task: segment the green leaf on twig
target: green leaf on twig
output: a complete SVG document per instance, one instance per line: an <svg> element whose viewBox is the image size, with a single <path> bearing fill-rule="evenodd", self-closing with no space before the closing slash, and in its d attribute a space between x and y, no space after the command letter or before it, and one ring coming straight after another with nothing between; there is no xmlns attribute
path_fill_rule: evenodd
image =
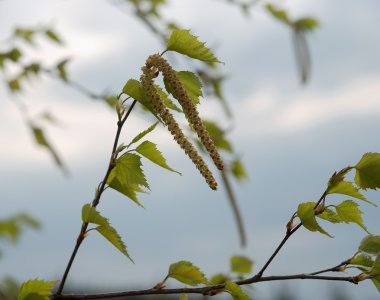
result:
<svg viewBox="0 0 380 300"><path fill-rule="evenodd" d="M138 142L140 140L149 133L153 131L157 125L159 123L157 122L156 122L147 129L141 132L136 136L132 139L132 141L128 144L127 148L128 148L134 143Z"/></svg>
<svg viewBox="0 0 380 300"><path fill-rule="evenodd" d="M288 15L286 11L278 8L276 7L272 4L267 4L266 7L267 11L274 17L280 21L285 23L287 24L291 23L290 22Z"/></svg>
<svg viewBox="0 0 380 300"><path fill-rule="evenodd" d="M32 279L34 280L29 280L23 283L20 289L20 294L19 292L18 300L49 300L52 293L52 290L53 286L58 282L56 281L47 281L36 279Z"/></svg>
<svg viewBox="0 0 380 300"><path fill-rule="evenodd" d="M45 31L45 35L51 40L59 44L62 44L62 41L55 31L54 31L50 29L49 29Z"/></svg>
<svg viewBox="0 0 380 300"><path fill-rule="evenodd" d="M369 233L366 227L364 226L362 218L362 213L359 208L359 205L355 202L350 200L346 200L340 204L336 206L335 206L337 214L341 220L342 222L349 223L356 223L368 233Z"/></svg>
<svg viewBox="0 0 380 300"><path fill-rule="evenodd" d="M357 265L366 267L370 267L370 269L373 265L373 261L370 255L364 253L356 255L354 258L353 257L350 261L350 264L353 265Z"/></svg>
<svg viewBox="0 0 380 300"><path fill-rule="evenodd" d="M205 46L205 43L198 41L197 37L191 34L189 30L177 30L173 31L168 41L166 51L175 51L182 54L186 55L192 58L211 63L212 62L220 62L214 55L210 50L210 49Z"/></svg>
<svg viewBox="0 0 380 300"><path fill-rule="evenodd" d="M353 182L342 181L330 186L327 190L327 194L341 194L353 197L357 199L359 199L373 205L373 206L377 206L376 205L364 197L352 183Z"/></svg>
<svg viewBox="0 0 380 300"><path fill-rule="evenodd" d="M316 204L315 202L306 202L308 203L303 203L299 204L297 212L297 214L301 221L303 226L309 230L313 232L318 231L330 237L333 237L325 231L318 223L316 220L314 208Z"/></svg>
<svg viewBox="0 0 380 300"><path fill-rule="evenodd" d="M251 298L242 290L240 286L235 283L231 281L227 281L226 283L225 290L230 293L234 300L251 300Z"/></svg>
<svg viewBox="0 0 380 300"><path fill-rule="evenodd" d="M208 284L208 282L205 276L200 270L198 267L194 266L191 262L185 261L179 261L179 262L171 264L169 268L167 277L170 277L188 285L195 286L199 284Z"/></svg>
<svg viewBox="0 0 380 300"><path fill-rule="evenodd" d="M117 231L111 226L108 219L102 216L96 209L89 204L85 204L82 209L82 221L86 223L96 224L99 225L95 229L122 253L126 256L133 262L127 251L126 245L125 245Z"/></svg>
<svg viewBox="0 0 380 300"><path fill-rule="evenodd" d="M149 189L149 185L146 179L142 169L141 158L139 155L128 153L126 153L117 160L116 165L112 170L108 179L107 184L112 188L127 196L140 206L142 206L137 198L136 192L144 192L140 187L145 187Z"/></svg>
<svg viewBox="0 0 380 300"><path fill-rule="evenodd" d="M375 189L380 188L380 153L365 153L355 167L356 169L355 182L359 187L363 189L368 189L366 188L377 190Z"/></svg>
<svg viewBox="0 0 380 300"><path fill-rule="evenodd" d="M140 154L142 155L154 163L170 171L175 172L181 175L182 174L177 171L176 171L167 165L166 160L163 156L161 152L157 149L157 145L149 141L145 141L139 145L135 150Z"/></svg>
<svg viewBox="0 0 380 300"><path fill-rule="evenodd" d="M360 252L364 252L373 255L378 255L380 252L380 236L378 235L369 235L362 239L362 240L358 248L358 249Z"/></svg>
<svg viewBox="0 0 380 300"><path fill-rule="evenodd" d="M248 274L252 272L252 268L253 264L252 260L244 256L238 255L234 255L236 256L232 256L230 260L230 267L232 272L239 273L243 273Z"/></svg>
<svg viewBox="0 0 380 300"><path fill-rule="evenodd" d="M199 97L203 97L202 88L202 84L198 77L192 72L188 71L178 71L177 75L180 81L183 85L187 92L194 105L199 104ZM174 98L178 99L169 83L167 82L166 78L164 78L164 82L165 88L166 89L168 93L172 94Z"/></svg>

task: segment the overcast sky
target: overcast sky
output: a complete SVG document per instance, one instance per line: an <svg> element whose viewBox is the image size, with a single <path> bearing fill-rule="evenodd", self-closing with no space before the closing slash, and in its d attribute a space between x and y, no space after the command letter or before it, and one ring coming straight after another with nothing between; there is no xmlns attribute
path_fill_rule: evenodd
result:
<svg viewBox="0 0 380 300"><path fill-rule="evenodd" d="M199 265L207 275L228 270L228 258L235 254L243 254L252 258L259 269L284 235L284 226L300 202L316 201L325 189L328 178L334 171L356 163L365 152L380 152L379 126L380 108L380 76L379 1L300 1L288 0L282 4L293 17L313 15L320 20L322 26L309 37L312 59L312 71L310 83L304 87L299 84L289 30L268 15L260 4L253 8L248 18L238 8L219 0L173 1L162 11L167 17L190 29L211 47L224 64L220 70L228 76L225 93L235 116L233 121L225 120L215 99L204 99L200 108L202 117L223 119L227 127L234 129L230 134L238 153L242 154L251 179L242 185L234 185L248 233L249 244L245 250L240 248L233 218L222 187L216 192L210 191L191 163L164 130L159 130L149 137L183 176L167 172L147 162L143 165L153 192L141 198L145 211L117 192L107 191L99 207L122 236L135 263L131 263L93 232L81 247L68 281L75 286L89 284L107 289L134 286L151 287L163 278L170 263L184 259ZM44 223L41 232L27 232L16 247L6 247L0 262L0 276L10 275L22 281L32 278L60 279L81 225L80 211L83 204L91 201L95 188L105 172L115 130L116 115L103 104L94 102L75 90L43 75L42 80L34 80L19 97L11 96L3 84L0 90L0 183L1 218L23 211L30 213ZM0 40L5 42L14 26L52 25L63 37L66 46L60 47L41 41L28 53L51 64L61 57L72 57L69 70L72 78L96 92L119 92L128 79L140 77L140 68L148 55L163 50L162 42L128 11L128 6L122 11L108 1L25 1L0 1ZM334 239L301 230L292 238L268 270L268 275L310 272L333 266L350 257L365 234L357 225L325 226L332 235ZM48 110L61 121L57 126L49 126L49 137L69 167L71 176L64 177L45 152L35 146L15 104L20 101L27 105L30 116ZM331 283L302 281L288 284L300 298L305 295L311 300L322 299L331 289ZM150 125L150 119L134 112L121 138L125 142ZM364 299L358 295L365 294L367 299L378 299L378 292L369 281L356 286L339 283L353 299ZM362 208L369 231L380 234L379 210L363 204ZM261 299L269 299L270 289L282 284L257 284L254 294ZM191 69L195 64L187 65L174 55L167 57L179 66ZM378 193L367 193L369 198L380 205Z"/></svg>

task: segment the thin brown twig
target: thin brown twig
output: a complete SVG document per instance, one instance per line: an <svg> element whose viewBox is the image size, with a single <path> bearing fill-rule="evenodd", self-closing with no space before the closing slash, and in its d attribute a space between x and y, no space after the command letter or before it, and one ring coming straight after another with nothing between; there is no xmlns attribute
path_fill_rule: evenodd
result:
<svg viewBox="0 0 380 300"><path fill-rule="evenodd" d="M155 288L140 290L113 292L108 293L86 294L70 294L54 295L51 300L71 300L94 299L108 299L122 297L145 296L177 294L192 294L211 295L215 291L223 290L225 286L223 283L218 285L215 285L198 288L185 288L163 289L153 289ZM251 278L246 280L236 281L235 283L239 285L246 285L259 282L289 280L306 280L304 279L315 280L342 281L358 284L354 277L348 276L344 277L334 276L325 276L305 274L294 274L296 275L273 276L269 276L258 278Z"/></svg>
<svg viewBox="0 0 380 300"><path fill-rule="evenodd" d="M111 172L114 167L114 161L116 157L116 153L119 140L122 128L128 118L134 107L136 103L136 100L134 100L122 120L117 121L117 131L115 137L110 159L107 169L106 173L99 187L98 188L92 203L92 207L96 207L100 200L102 193L104 192L107 181ZM88 222L83 222L75 246L65 270L59 286L55 295L60 295L62 292L68 275L77 253L85 237L85 234L88 226Z"/></svg>

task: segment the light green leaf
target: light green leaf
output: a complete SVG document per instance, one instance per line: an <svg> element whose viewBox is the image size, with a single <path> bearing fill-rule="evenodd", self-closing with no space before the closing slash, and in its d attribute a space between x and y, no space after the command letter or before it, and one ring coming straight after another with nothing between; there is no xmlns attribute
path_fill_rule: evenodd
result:
<svg viewBox="0 0 380 300"><path fill-rule="evenodd" d="M287 12L274 6L273 4L267 4L266 7L267 11L271 13L272 17L273 16L280 21L286 23L286 24L290 24L290 21Z"/></svg>
<svg viewBox="0 0 380 300"><path fill-rule="evenodd" d="M216 123L212 121L203 121L203 123L208 132L213 140L216 147L230 153L234 152L231 144L226 138L226 130L224 130Z"/></svg>
<svg viewBox="0 0 380 300"><path fill-rule="evenodd" d="M375 189L380 188L380 153L365 153L355 167L356 169L355 182L359 187L363 189L368 189L366 188L377 190Z"/></svg>
<svg viewBox="0 0 380 300"><path fill-rule="evenodd" d="M323 228L321 228L317 221L316 221L314 208L316 203L314 202L306 202L308 203L303 203L299 204L297 212L298 216L300 219L304 227L313 232L318 231L330 237L332 237L331 235L326 232Z"/></svg>
<svg viewBox="0 0 380 300"><path fill-rule="evenodd" d="M367 267L372 267L374 262L373 261L370 255L363 253L358 255L357 255L352 259L350 260L350 264L353 265L357 265Z"/></svg>
<svg viewBox="0 0 380 300"><path fill-rule="evenodd" d="M168 96L161 88L159 85L155 85L155 88L157 92L162 100L165 106L169 108L178 112L182 113L182 111Z"/></svg>
<svg viewBox="0 0 380 300"><path fill-rule="evenodd" d="M153 131L157 125L159 123L157 122L156 122L147 129L141 132L136 136L132 139L132 141L128 144L127 148L129 148L132 144L137 142L149 133Z"/></svg>
<svg viewBox="0 0 380 300"><path fill-rule="evenodd" d="M13 48L8 52L4 55L4 56L14 62L18 62L22 55L22 52L17 48Z"/></svg>
<svg viewBox="0 0 380 300"><path fill-rule="evenodd" d="M224 284L228 279L229 281L229 277L225 274L220 273L218 274L213 275L210 279L210 284L215 285Z"/></svg>
<svg viewBox="0 0 380 300"><path fill-rule="evenodd" d="M156 144L153 143L149 141L145 141L139 145L135 150L142 155L154 163L170 171L175 172L181 175L182 174L177 171L176 171L167 165L166 160L163 156L161 152L157 149Z"/></svg>
<svg viewBox="0 0 380 300"><path fill-rule="evenodd" d="M380 252L380 236L378 235L368 235L362 240L358 248L359 251L374 255L378 255Z"/></svg>
<svg viewBox="0 0 380 300"><path fill-rule="evenodd" d="M244 166L240 159L241 158L235 158L231 163L231 172L235 179L239 181L243 181L248 179L248 175Z"/></svg>
<svg viewBox="0 0 380 300"><path fill-rule="evenodd" d="M226 283L225 290L229 292L232 296L234 300L251 300L251 298L242 290L240 286L235 283L231 281L227 281Z"/></svg>
<svg viewBox="0 0 380 300"><path fill-rule="evenodd" d="M129 79L122 89L123 93L134 99L140 103L141 104L154 115L157 119L161 121L161 120L155 112L151 103L146 95L144 90L141 85L139 81L134 79Z"/></svg>
<svg viewBox="0 0 380 300"><path fill-rule="evenodd" d="M380 276L378 276L376 277L371 279L371 280L374 284L380 294Z"/></svg>
<svg viewBox="0 0 380 300"><path fill-rule="evenodd" d="M332 223L338 223L342 222L342 221L338 214L332 210L328 208L326 208L322 213L317 215L317 217L325 220Z"/></svg>
<svg viewBox="0 0 380 300"><path fill-rule="evenodd" d="M21 87L20 82L18 78L14 78L16 79L9 80L8 83L7 81L9 89L13 92L17 92L21 91Z"/></svg>
<svg viewBox="0 0 380 300"><path fill-rule="evenodd" d="M166 51L175 51L182 54L186 55L192 58L211 63L212 62L220 62L214 55L205 45L205 43L198 41L197 37L192 35L189 30L177 30L173 31L168 41Z"/></svg>
<svg viewBox="0 0 380 300"><path fill-rule="evenodd" d="M203 97L202 88L202 84L198 77L192 72L188 71L178 71L177 75L181 83L182 83L194 105L199 104L199 97ZM169 83L167 82L166 78L164 78L164 83L166 91L171 94L177 99L178 99Z"/></svg>
<svg viewBox="0 0 380 300"><path fill-rule="evenodd" d="M53 286L58 282L56 281L47 281L36 279L32 279L34 280L29 280L25 282L22 284L18 298L18 300L49 300L52 293L52 290Z"/></svg>
<svg viewBox="0 0 380 300"><path fill-rule="evenodd" d="M208 284L208 282L204 274L202 273L198 267L194 266L191 262L185 261L179 261L179 262L171 264L169 268L168 275L168 276L188 285L195 286L199 284Z"/></svg>
<svg viewBox="0 0 380 300"><path fill-rule="evenodd" d="M90 223L104 226L108 226L109 225L109 221L105 217L101 216L99 212L95 209L97 208L92 207L91 204L88 203L84 205L82 209L82 221L86 223Z"/></svg>
<svg viewBox="0 0 380 300"><path fill-rule="evenodd" d="M102 235L112 244L122 253L126 256L133 262L127 251L126 245L125 245L120 236L114 228L108 224L109 225L103 226L99 226L95 228L98 232Z"/></svg>
<svg viewBox="0 0 380 300"><path fill-rule="evenodd" d="M252 260L244 256L236 255L234 256L232 256L230 260L230 268L232 272L239 273L244 273L248 274L252 272L252 268L253 264Z"/></svg>
<svg viewBox="0 0 380 300"><path fill-rule="evenodd" d="M355 223L359 225L361 227L368 233L369 233L366 227L364 226L362 218L362 213L359 208L359 205L355 202L350 200L346 200L340 204L336 206L335 205L336 211L341 220L346 223Z"/></svg>
<svg viewBox="0 0 380 300"><path fill-rule="evenodd" d="M379 275L380 277L380 255L378 254L374 261L372 268L369 274L374 275Z"/></svg>
<svg viewBox="0 0 380 300"><path fill-rule="evenodd" d="M364 197L352 183L353 182L341 181L331 186L327 189L327 194L342 194L350 196L361 200L373 205L373 206L377 206L376 205Z"/></svg>
<svg viewBox="0 0 380 300"><path fill-rule="evenodd" d="M112 188L127 196L140 206L142 206L137 199L136 192L142 192L140 185L149 189L149 185L146 180L145 176L141 167L141 158L139 155L128 153L126 153L118 159L115 167L113 168L107 181L107 184Z"/></svg>

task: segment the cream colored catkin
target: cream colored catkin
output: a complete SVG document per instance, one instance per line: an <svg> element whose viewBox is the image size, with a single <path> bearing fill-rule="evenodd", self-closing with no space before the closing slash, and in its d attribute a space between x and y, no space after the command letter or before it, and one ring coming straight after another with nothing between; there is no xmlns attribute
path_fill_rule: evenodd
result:
<svg viewBox="0 0 380 300"><path fill-rule="evenodd" d="M147 65L155 67L161 72L169 84L177 98L189 122L192 126L196 132L202 143L205 148L210 155L214 163L220 171L224 169L224 164L220 156L214 143L207 130L204 126L199 116L198 112L196 108L183 85L179 79L176 72L164 58L157 54L149 56L147 60Z"/></svg>
<svg viewBox="0 0 380 300"><path fill-rule="evenodd" d="M141 83L146 93L152 104L153 108L156 112L162 119L167 126L169 131L173 136L176 141L189 157L195 165L205 179L207 183L211 189L216 190L217 188L217 183L208 167L202 158L192 144L191 144L183 133L173 116L165 106L156 89L154 86L154 82L153 80L157 75L156 70L152 69L150 65L148 64L142 68L143 75L140 78Z"/></svg>

